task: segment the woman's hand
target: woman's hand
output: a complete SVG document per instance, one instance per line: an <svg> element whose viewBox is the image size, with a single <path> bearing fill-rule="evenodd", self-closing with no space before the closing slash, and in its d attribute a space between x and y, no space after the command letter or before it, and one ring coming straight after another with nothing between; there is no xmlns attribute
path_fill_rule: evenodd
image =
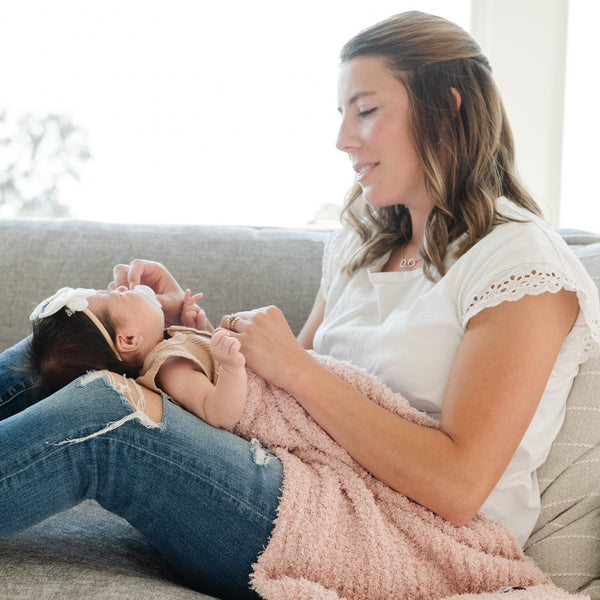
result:
<svg viewBox="0 0 600 600"><path fill-rule="evenodd" d="M281 310L273 305L251 311L236 313L234 320L233 315L225 315L221 321L221 327L232 331L234 336L241 341L241 351L246 358L247 365L261 377L272 384L285 389L294 373L309 356L297 341L286 320ZM229 327L231 321L234 327Z"/></svg>
<svg viewBox="0 0 600 600"><path fill-rule="evenodd" d="M165 314L165 327L181 324L181 313L185 296L184 291L171 274L161 263L147 260L135 259L128 264L118 264L113 269L113 281L108 285L108 289L114 289L122 285L126 286L131 289L139 284L147 285L154 290Z"/></svg>

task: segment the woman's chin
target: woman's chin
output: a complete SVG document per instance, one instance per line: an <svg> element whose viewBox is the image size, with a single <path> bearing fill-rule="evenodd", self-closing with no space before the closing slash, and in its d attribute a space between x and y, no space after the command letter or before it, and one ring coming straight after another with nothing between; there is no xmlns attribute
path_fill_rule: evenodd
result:
<svg viewBox="0 0 600 600"><path fill-rule="evenodd" d="M363 190L363 197L365 201L369 205L374 208L383 208L392 206L396 205L400 203L397 199L391 199L388 197L383 197L378 194L368 193L368 191Z"/></svg>

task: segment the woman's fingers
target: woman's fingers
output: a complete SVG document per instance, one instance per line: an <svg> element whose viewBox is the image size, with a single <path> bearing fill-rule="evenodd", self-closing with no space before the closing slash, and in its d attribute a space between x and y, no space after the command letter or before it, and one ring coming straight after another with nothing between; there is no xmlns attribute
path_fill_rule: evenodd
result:
<svg viewBox="0 0 600 600"><path fill-rule="evenodd" d="M167 285L172 281L175 286L175 280L168 271L162 264L156 262L139 259L135 259L128 264L118 264L113 267L113 281L108 285L109 289L114 289L120 286L124 286L131 288L142 283L151 287L157 293L162 293L166 281Z"/></svg>
<svg viewBox="0 0 600 600"><path fill-rule="evenodd" d="M113 290L123 285L129 287L128 275L129 271L129 265L123 264L118 264L113 267L113 280L109 283L107 287L109 290Z"/></svg>
<svg viewBox="0 0 600 600"><path fill-rule="evenodd" d="M257 311L243 311L245 312L233 313L223 316L221 320L220 325L223 329L227 329L234 332L240 333L242 330L245 322L247 323L251 318L252 314Z"/></svg>

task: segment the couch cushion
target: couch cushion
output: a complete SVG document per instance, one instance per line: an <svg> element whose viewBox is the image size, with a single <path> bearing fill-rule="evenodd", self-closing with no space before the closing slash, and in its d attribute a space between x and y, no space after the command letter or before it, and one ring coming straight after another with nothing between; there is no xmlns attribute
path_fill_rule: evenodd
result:
<svg viewBox="0 0 600 600"><path fill-rule="evenodd" d="M564 424L544 465L538 470L542 507L538 521L525 547L526 552L555 583L570 591L586 591L594 600L600 597L600 358L592 358L582 365L569 396ZM560 232L580 258L597 285L600 283L600 236L572 230Z"/></svg>
<svg viewBox="0 0 600 600"><path fill-rule="evenodd" d="M600 498L600 409L598 403L598 391L600 387L600 359L596 358L587 361L581 368L570 395L564 425L553 446L547 461L538 471L542 503L542 510L535 528L526 545L526 552L556 584L572 592L589 588L594 583L595 593L591 598L600 598Z"/></svg>
<svg viewBox="0 0 600 600"><path fill-rule="evenodd" d="M14 600L56 600L66 598L79 598L89 600L208 600L211 598L188 588L174 570L146 540L124 520L109 513L92 501L87 501L74 508L56 515L17 535L0 541L0 598Z"/></svg>

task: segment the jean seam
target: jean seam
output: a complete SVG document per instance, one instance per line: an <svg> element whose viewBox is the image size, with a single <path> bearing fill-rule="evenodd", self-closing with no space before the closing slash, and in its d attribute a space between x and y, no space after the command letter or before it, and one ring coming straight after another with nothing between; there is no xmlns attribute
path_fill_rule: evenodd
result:
<svg viewBox="0 0 600 600"><path fill-rule="evenodd" d="M0 483L2 483L10 478L20 474L30 468L34 466L38 463L45 460L50 457L56 452L60 451L62 449L58 448L54 451L37 457L33 460L28 462L24 465L13 471L0 475Z"/></svg>
<svg viewBox="0 0 600 600"><path fill-rule="evenodd" d="M0 476L0 484L1 484L27 471L28 469L36 467L40 463L42 463L53 457L56 453L68 449L66 446L64 447L56 448L52 451L37 457L35 459L28 462L22 467ZM88 487L88 491L85 495L86 499L94 498L97 494L98 486L97 468L94 463L94 474L93 478L90 478L90 484Z"/></svg>
<svg viewBox="0 0 600 600"><path fill-rule="evenodd" d="M22 395L36 388L34 384L25 387L23 386L13 386L7 389L3 392L6 398L3 402L0 402L0 406L8 405L14 401Z"/></svg>

